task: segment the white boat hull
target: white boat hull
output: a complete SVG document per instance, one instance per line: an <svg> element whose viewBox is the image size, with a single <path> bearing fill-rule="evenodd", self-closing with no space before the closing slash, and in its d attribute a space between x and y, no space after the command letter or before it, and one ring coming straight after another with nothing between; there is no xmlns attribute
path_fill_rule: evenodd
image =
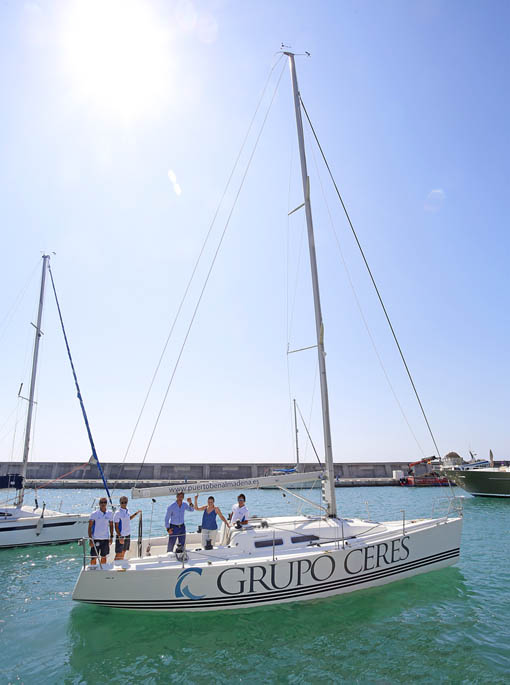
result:
<svg viewBox="0 0 510 685"><path fill-rule="evenodd" d="M5 508L0 509L0 548L66 543L76 541L87 536L89 516L80 514L67 514L53 511L45 510L43 517L41 509L35 510L28 507L17 508L13 507Z"/></svg>
<svg viewBox="0 0 510 685"><path fill-rule="evenodd" d="M73 593L73 599L82 602L129 609L168 611L205 611L246 608L304 600L323 598L381 585L455 564L460 554L461 518L418 521L404 530L401 523L370 525L383 528L381 534L364 535L311 547L303 545L296 549L274 547L252 555L227 558L233 552L230 547L218 548L208 553L190 552L188 561L179 564L173 554L130 560L121 567L109 564L104 569L86 567L82 570Z"/></svg>

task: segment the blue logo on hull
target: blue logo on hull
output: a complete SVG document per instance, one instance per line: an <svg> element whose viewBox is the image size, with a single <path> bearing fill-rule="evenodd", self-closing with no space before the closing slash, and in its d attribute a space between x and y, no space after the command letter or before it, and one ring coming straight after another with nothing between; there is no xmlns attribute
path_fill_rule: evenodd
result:
<svg viewBox="0 0 510 685"><path fill-rule="evenodd" d="M184 596L192 600L197 600L201 599L207 595L196 596L192 593L187 586L183 587L182 586L183 581L191 574L195 573L201 576L202 572L202 568L189 568L181 572L178 577L175 588L175 596L178 598L183 598Z"/></svg>

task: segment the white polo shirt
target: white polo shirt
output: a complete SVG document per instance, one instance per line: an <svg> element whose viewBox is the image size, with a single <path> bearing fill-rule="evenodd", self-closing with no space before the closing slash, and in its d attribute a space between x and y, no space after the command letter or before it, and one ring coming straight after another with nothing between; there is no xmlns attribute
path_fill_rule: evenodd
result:
<svg viewBox="0 0 510 685"><path fill-rule="evenodd" d="M240 507L238 503L233 505L232 512L231 523L235 523L237 521L249 520L249 513L246 505Z"/></svg>
<svg viewBox="0 0 510 685"><path fill-rule="evenodd" d="M110 533L109 522L113 520L113 515L111 511L105 511L104 513L99 509L91 514L90 518L94 523L92 535L94 539L101 540L105 540L110 538Z"/></svg>
<svg viewBox="0 0 510 685"><path fill-rule="evenodd" d="M130 513L128 509L120 507L115 513L113 519L114 524L117 523L121 533L121 536L130 536Z"/></svg>

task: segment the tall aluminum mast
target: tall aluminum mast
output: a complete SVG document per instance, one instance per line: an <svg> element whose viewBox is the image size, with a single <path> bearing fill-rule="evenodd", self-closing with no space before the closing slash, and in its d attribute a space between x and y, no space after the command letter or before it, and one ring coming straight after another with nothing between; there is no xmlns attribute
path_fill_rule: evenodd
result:
<svg viewBox="0 0 510 685"><path fill-rule="evenodd" d="M25 432L22 469L21 474L23 478L23 485L17 502L20 506L23 502L24 492L24 479L26 478L28 457L29 453L31 430L37 369L40 339L42 335L41 328L47 267L50 257L49 255L43 255L43 257L40 292L38 309L37 322L35 328L35 335L30 386L28 402L28 408Z"/></svg>
<svg viewBox="0 0 510 685"><path fill-rule="evenodd" d="M326 479L323 486L324 495L327 505L328 516L335 517L337 513L335 493L334 474L329 408L324 342L324 329L322 317L313 226L310 197L310 188L307 168L299 92L295 66L294 53L284 52L288 57L292 83L301 166L304 200L308 237L310 261L314 302L320 381L322 408L326 470Z"/></svg>

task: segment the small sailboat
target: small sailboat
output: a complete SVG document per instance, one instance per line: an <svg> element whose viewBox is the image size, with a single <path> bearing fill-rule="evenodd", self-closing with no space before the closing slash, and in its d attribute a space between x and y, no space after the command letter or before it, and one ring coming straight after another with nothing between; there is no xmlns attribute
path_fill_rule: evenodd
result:
<svg viewBox="0 0 510 685"><path fill-rule="evenodd" d="M202 549L199 534L188 534L185 549L166 553L166 538L152 539L150 554L146 552L145 541L140 540L132 555L116 565L90 566L86 563L88 546L84 545L84 563L73 593L73 600L85 603L140 610L177 611L211 611L254 607L327 597L376 586L455 564L459 557L463 515L458 510L451 510L442 517L392 521L376 521L340 517L337 511L323 326L301 108L295 65L294 52L284 51L290 67L300 158L314 304L324 439L324 471L322 483L323 505L307 501L319 509L316 515L272 516L249 519L249 523L238 528L224 525L220 531L220 545L212 550ZM149 488L133 489L132 497L169 497L180 491L190 494L198 489L205 494L234 488L238 491L276 483L284 492L288 483L297 484L299 477L306 482L320 474L292 473L234 481L214 481ZM294 490L293 495L299 499L306 499Z"/></svg>
<svg viewBox="0 0 510 685"><path fill-rule="evenodd" d="M76 541L87 535L89 515L64 513L46 509L45 504L41 508L37 501L33 508L24 504L25 492L25 482L29 454L38 360L44 299L46 276L50 259L49 255L43 255L41 281L33 355L27 415L25 429L22 467L21 473L9 478L16 489L16 495L13 504L0 504L0 548L61 543Z"/></svg>

